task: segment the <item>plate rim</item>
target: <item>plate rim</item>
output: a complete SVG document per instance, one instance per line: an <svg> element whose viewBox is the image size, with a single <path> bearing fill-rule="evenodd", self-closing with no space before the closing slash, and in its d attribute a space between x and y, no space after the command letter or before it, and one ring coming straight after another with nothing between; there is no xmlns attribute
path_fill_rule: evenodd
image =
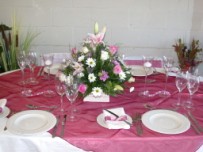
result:
<svg viewBox="0 0 203 152"><path fill-rule="evenodd" d="M97 123L101 126L107 129L109 129L107 125L102 121L102 124L99 120L100 118L101 120L104 114L102 113L100 113L97 117ZM126 114L127 118L128 121L132 123L132 119L130 115ZM117 130L115 129L113 128L113 130Z"/></svg>
<svg viewBox="0 0 203 152"><path fill-rule="evenodd" d="M155 132L161 133L164 134L178 134L186 132L190 127L191 124L188 118L182 114L171 110L163 109L158 109L156 110L151 110L143 114L141 119L144 126L149 129ZM149 118L150 117L154 115L152 114L158 114L156 113L171 114L172 116L176 116L179 120L181 116L182 117L181 121L183 122L181 126L182 128L178 128L179 130L174 130L174 132L168 131L158 130L154 128L155 127L149 125L149 123L147 123L147 121ZM183 129L181 130L179 129Z"/></svg>
<svg viewBox="0 0 203 152"><path fill-rule="evenodd" d="M3 109L3 111L1 115L0 114L0 118L4 118L8 116L9 115L11 110L10 111L10 107L9 109L6 105ZM6 115L5 113L6 111Z"/></svg>
<svg viewBox="0 0 203 152"><path fill-rule="evenodd" d="M52 75L56 75L56 73L55 72L51 72L51 69L57 69L58 68L59 69L61 64L57 63L55 64L53 64L50 68L50 74ZM48 73L47 67L45 65L44 70L44 72Z"/></svg>
<svg viewBox="0 0 203 152"><path fill-rule="evenodd" d="M135 68L139 69L143 68L143 66L131 65L128 67L131 68L130 72L131 71L132 71L132 67L133 68ZM146 75L144 74L140 75L142 74L138 75L140 74L137 75L133 74L133 72L131 72L132 75L138 77L142 77ZM147 76L148 76L152 74L153 74L153 69L152 69L148 72Z"/></svg>
<svg viewBox="0 0 203 152"><path fill-rule="evenodd" d="M9 118L8 119L7 124L6 122L6 126L9 132L16 134L25 135L30 135L37 134L49 131L51 129L55 126L57 120L56 119L55 115L52 114L52 113L42 110L24 110L26 111L22 111L15 114ZM41 115L47 118L48 122L48 124L40 128L32 130L24 130L14 126L15 121L22 116L24 116L28 114L36 114Z"/></svg>

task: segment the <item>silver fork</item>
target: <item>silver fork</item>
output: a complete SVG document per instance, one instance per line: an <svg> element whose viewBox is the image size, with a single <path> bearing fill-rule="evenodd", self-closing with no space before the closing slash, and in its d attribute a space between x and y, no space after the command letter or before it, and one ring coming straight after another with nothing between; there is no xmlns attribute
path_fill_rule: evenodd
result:
<svg viewBox="0 0 203 152"><path fill-rule="evenodd" d="M133 123L135 123L136 131L138 136L141 136L143 134L143 130L141 120L141 114L140 113L136 113L134 118L133 119Z"/></svg>

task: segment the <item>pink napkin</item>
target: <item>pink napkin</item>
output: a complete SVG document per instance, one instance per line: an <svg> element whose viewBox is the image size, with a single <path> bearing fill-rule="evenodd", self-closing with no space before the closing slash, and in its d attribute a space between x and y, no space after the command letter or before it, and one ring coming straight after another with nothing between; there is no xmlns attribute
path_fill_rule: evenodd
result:
<svg viewBox="0 0 203 152"><path fill-rule="evenodd" d="M7 102L7 99L0 99L0 113L2 113L5 106Z"/></svg>
<svg viewBox="0 0 203 152"><path fill-rule="evenodd" d="M117 108L109 109L108 110L114 113L119 116L118 118L113 115L107 111L105 110L103 110L104 120L106 124L109 129L129 129L130 127L129 125L124 122L124 120L127 120L128 118L123 108L121 107Z"/></svg>

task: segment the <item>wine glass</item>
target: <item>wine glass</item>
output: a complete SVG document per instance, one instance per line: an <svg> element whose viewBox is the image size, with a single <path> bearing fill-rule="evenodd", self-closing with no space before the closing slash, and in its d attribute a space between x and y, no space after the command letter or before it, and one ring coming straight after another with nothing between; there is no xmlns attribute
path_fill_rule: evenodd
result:
<svg viewBox="0 0 203 152"><path fill-rule="evenodd" d="M181 106L182 106L181 99L181 93L186 87L187 83L186 74L185 73L180 71L180 73L179 71L176 75L176 78L175 83L179 93L178 94L178 99L175 103L171 104L177 109Z"/></svg>
<svg viewBox="0 0 203 152"><path fill-rule="evenodd" d="M185 108L188 109L194 109L192 98L195 92L198 90L200 81L199 78L199 76L194 75L188 72L187 72L186 76L187 80L187 88L190 95L190 96L189 100L186 101L184 105Z"/></svg>
<svg viewBox="0 0 203 152"><path fill-rule="evenodd" d="M34 70L36 66L37 56L36 52L34 52L30 51L27 55L27 63L30 69L31 75L29 79L28 80L28 84L33 85L35 85L39 83L34 76Z"/></svg>
<svg viewBox="0 0 203 152"><path fill-rule="evenodd" d="M140 94L141 96L150 97L149 90L146 88L147 86L148 75L152 67L152 65L153 57L147 57L143 56L143 66L145 73L145 78L144 91L143 90Z"/></svg>
<svg viewBox="0 0 203 152"><path fill-rule="evenodd" d="M44 92L44 96L47 97L51 97L55 96L55 95L54 91L51 90L51 86L50 73L50 69L53 63L54 56L51 54L47 54L43 55L43 58L44 64L48 71L48 77L49 85L49 89Z"/></svg>
<svg viewBox="0 0 203 152"><path fill-rule="evenodd" d="M166 86L167 88L168 79L168 74L170 70L173 66L174 62L173 58L164 56L162 62L162 67L164 68L166 75L165 81L164 90L160 91L160 96L162 97L166 97L170 95L171 95L169 91L168 92Z"/></svg>
<svg viewBox="0 0 203 152"><path fill-rule="evenodd" d="M69 80L67 84L66 82L66 96L70 102L71 103L70 110L69 120L71 121L75 121L77 117L76 118L75 114L77 111L78 110L74 109L73 104L75 101L78 95L78 88L79 84L77 78L73 78L75 77L71 75L67 76L71 78L69 79L70 81Z"/></svg>
<svg viewBox="0 0 203 152"><path fill-rule="evenodd" d="M25 96L29 96L31 94L32 90L27 88L26 87L25 76L25 72L24 70L26 66L26 62L27 58L26 60L26 55L25 51L21 51L16 55L17 59L17 62L21 70L22 74L22 83L23 87L21 93L21 95Z"/></svg>
<svg viewBox="0 0 203 152"><path fill-rule="evenodd" d="M55 83L55 87L56 91L60 96L60 106L61 104L60 109L61 113L65 112L64 111L63 104L63 96L64 96L66 91L66 87L64 83L62 82L57 78L56 77Z"/></svg>

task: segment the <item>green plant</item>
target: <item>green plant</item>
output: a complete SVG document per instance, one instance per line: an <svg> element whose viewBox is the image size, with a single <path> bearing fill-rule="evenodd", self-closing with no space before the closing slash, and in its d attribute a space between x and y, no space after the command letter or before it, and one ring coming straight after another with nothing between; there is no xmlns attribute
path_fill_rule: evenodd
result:
<svg viewBox="0 0 203 152"><path fill-rule="evenodd" d="M38 33L33 33L29 31L27 33L24 40L19 44L19 27L17 23L16 24L16 19L14 15L12 22L12 28L9 27L3 24L0 25L1 33L2 33L2 37L0 37L0 65L3 70L4 71L8 71L16 69L20 68L19 67L17 63L16 54L21 50L25 50L23 51L29 52L31 45L32 41L40 34Z"/></svg>

